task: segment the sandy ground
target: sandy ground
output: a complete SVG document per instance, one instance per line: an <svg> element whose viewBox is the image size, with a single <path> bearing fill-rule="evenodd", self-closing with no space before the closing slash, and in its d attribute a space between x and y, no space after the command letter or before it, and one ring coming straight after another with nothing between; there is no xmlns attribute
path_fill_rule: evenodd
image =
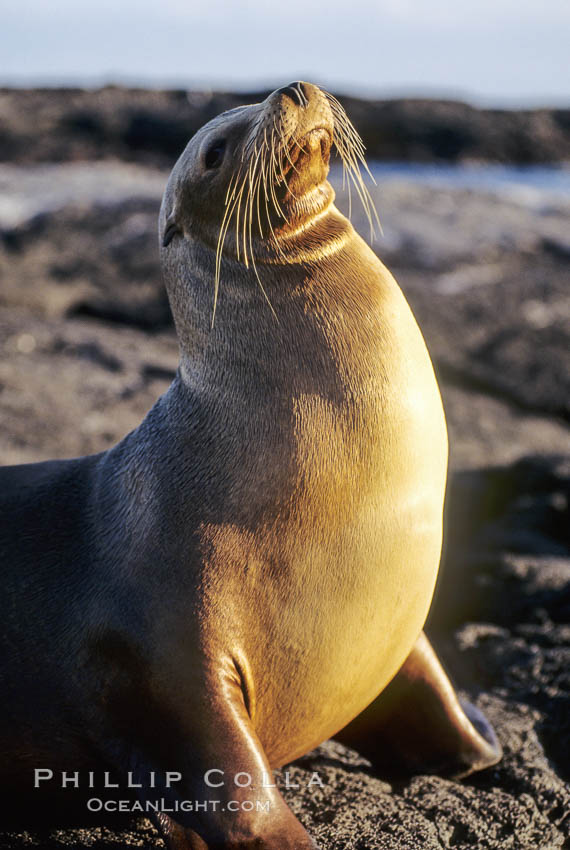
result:
<svg viewBox="0 0 570 850"><path fill-rule="evenodd" d="M284 790L289 803L325 850L398 848L505 848L542 850L570 846L570 551L568 501L570 485L568 227L570 203L536 193L498 195L436 189L395 180L376 190L385 235L375 248L396 275L416 313L440 378L450 433L451 473L447 512L448 548L428 629L460 688L493 720L506 754L500 766L460 783L422 775L390 785L356 754L331 741L291 767L292 777L304 778L314 769L327 779L323 789ZM95 452L112 445L137 424L171 380L177 363L177 347L158 267L156 216L166 172L117 162L0 168L0 462L16 463ZM160 842L147 822L134 823L128 830L56 830L46 834L32 830L0 836L0 848L160 846Z"/></svg>

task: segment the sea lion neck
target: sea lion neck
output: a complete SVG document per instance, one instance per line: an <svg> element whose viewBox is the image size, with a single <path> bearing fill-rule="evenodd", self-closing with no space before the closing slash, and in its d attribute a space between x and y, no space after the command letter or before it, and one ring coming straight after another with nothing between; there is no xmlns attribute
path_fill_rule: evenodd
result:
<svg viewBox="0 0 570 850"><path fill-rule="evenodd" d="M219 256L231 265L235 260L255 275L255 267L259 264L284 265L312 260L317 256L324 257L338 249L341 236L353 231L351 224L334 205L335 191L326 179L298 198L291 198L284 208L286 215L265 223L263 227L252 227L248 234L245 248L243 232L233 229L226 234ZM188 238L200 243L202 248L218 254L219 228L216 223L204 222Z"/></svg>
<svg viewBox="0 0 570 850"><path fill-rule="evenodd" d="M291 297L304 282L309 264L333 262L349 241L357 238L351 224L331 203L324 213L312 221L310 226L300 224L296 229L282 230L276 244L259 245L253 261L224 252L217 267L215 249L198 237L181 240L176 251L163 251L163 274L182 353L191 361L211 357L215 363L221 351L228 344L235 357L238 343L247 352L252 351L252 341L261 330L270 339L280 325L287 322L291 314ZM216 270L219 274L219 287L216 295Z"/></svg>

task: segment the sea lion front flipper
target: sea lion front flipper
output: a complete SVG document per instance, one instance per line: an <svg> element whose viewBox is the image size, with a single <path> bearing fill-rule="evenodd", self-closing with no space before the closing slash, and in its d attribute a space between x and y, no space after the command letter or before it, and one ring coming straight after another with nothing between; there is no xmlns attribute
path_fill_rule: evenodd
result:
<svg viewBox="0 0 570 850"><path fill-rule="evenodd" d="M391 776L420 772L427 772L459 778L497 763L502 755L502 750L490 725L482 713L470 703L460 701L426 635L422 632L409 656L395 678L370 706L334 737L357 750L372 761L381 772Z"/></svg>
<svg viewBox="0 0 570 850"><path fill-rule="evenodd" d="M282 850L317 850L317 846L288 807L275 784L269 763L247 713L240 682L230 673L217 676L221 689L210 680L207 693L197 694L192 702L192 734L187 740L178 740L172 749L180 754L176 762L185 780L175 793L178 802L190 800L194 809L189 813L179 812L171 817L161 813L155 820L170 850Z"/></svg>

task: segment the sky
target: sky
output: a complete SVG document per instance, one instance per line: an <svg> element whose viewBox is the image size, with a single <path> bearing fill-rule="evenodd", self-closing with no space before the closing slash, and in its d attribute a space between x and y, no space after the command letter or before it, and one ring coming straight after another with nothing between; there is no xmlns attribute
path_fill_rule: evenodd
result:
<svg viewBox="0 0 570 850"><path fill-rule="evenodd" d="M458 98L485 105L570 105L570 75L568 55L570 40L570 0L370 0L294 0L234 2L217 0L22 0L5 4L0 14L0 84L99 84L113 81L140 85L245 89L282 85L296 79L307 79L339 92L378 96L419 95Z"/></svg>

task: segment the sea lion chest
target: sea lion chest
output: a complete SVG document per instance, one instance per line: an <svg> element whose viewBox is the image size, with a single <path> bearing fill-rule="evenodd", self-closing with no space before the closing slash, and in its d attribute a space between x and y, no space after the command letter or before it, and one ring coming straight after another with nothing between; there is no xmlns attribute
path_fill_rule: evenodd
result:
<svg viewBox="0 0 570 850"><path fill-rule="evenodd" d="M218 611L220 630L245 660L249 673L256 728L273 764L291 759L340 728L368 704L402 665L425 620L438 570L447 449L445 426L438 388L425 344L401 291L373 254L363 265L348 264L336 282L313 280L310 319L298 314L289 342L253 360L264 368L241 371L249 376L248 390L240 400L239 380L232 385L235 424L233 473L225 482L225 521L203 522L198 535L207 578L205 603ZM257 377L259 392L251 393L251 374Z"/></svg>

